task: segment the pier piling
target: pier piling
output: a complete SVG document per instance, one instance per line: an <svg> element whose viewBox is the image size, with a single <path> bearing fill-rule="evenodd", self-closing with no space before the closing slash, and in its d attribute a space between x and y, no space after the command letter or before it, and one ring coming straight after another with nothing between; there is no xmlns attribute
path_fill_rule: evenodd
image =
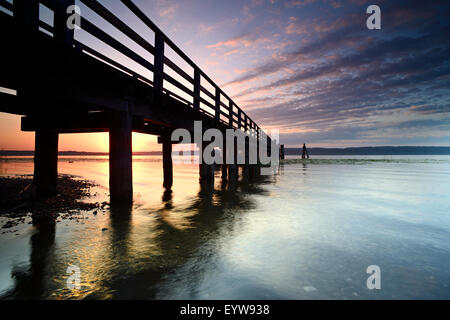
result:
<svg viewBox="0 0 450 320"><path fill-rule="evenodd" d="M110 194L111 202L131 203L133 196L132 171L132 118L130 112L113 112L111 115L111 124L109 130L109 161L110 175L109 179L110 189Z"/></svg>
<svg viewBox="0 0 450 320"><path fill-rule="evenodd" d="M203 159L204 151L207 146L208 145L204 142L203 141L201 148L199 148L199 152L202 152L201 159L199 166L200 180L209 180L214 181L214 174L215 168L214 164L206 164Z"/></svg>
<svg viewBox="0 0 450 320"><path fill-rule="evenodd" d="M46 129L37 129L35 135L35 144L34 167L34 181L36 188L37 195L41 197L47 197L56 195L57 177L58 146L59 135L56 130Z"/></svg>
<svg viewBox="0 0 450 320"><path fill-rule="evenodd" d="M162 139L163 161L163 171L164 179L163 184L164 188L169 189L172 187L173 183L173 172L172 151L172 144L169 139L165 138L163 139Z"/></svg>
<svg viewBox="0 0 450 320"><path fill-rule="evenodd" d="M226 138L224 138L223 141L222 155L223 161L221 167L222 176L221 176L224 181L228 180L227 179L228 174L228 170L226 162L227 155L226 142Z"/></svg>

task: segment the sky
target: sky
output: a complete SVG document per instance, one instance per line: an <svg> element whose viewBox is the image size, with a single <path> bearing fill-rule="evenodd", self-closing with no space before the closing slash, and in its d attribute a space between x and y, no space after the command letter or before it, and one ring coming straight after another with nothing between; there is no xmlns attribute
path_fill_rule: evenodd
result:
<svg viewBox="0 0 450 320"><path fill-rule="evenodd" d="M196 0L133 0L143 11L263 129L279 129L281 142L289 147L297 147L305 143L310 146L331 147L405 145L450 145L450 1L421 1L309 0L250 0L246 1ZM0 114L0 149L33 149L32 133L20 134L18 129L10 131L11 127L20 128L18 118ZM107 134L65 135L60 138L60 150L107 151ZM141 23L117 0L101 1L101 3L124 20L153 44L153 34ZM381 8L381 30L370 30L366 27L367 7L375 3ZM80 31L77 36L106 54L114 57L128 66L132 63ZM154 138L140 135L134 135L134 151L158 150ZM81 4L82 14L109 29L105 24ZM153 57L135 44L130 43L130 47L152 62ZM150 74L137 65L131 68L152 78ZM111 34L125 41L125 36L110 28ZM186 72L191 73L188 67L184 67ZM9 139L13 132L15 139Z"/></svg>

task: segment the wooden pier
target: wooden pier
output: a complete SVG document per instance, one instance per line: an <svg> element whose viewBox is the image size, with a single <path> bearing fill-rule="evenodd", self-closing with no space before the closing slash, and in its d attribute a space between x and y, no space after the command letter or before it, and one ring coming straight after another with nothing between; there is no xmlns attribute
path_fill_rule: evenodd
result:
<svg viewBox="0 0 450 320"><path fill-rule="evenodd" d="M179 127L193 132L194 121L202 121L203 129L216 128L223 132L227 129L234 128L255 136L258 142L268 138L262 129L224 92L130 0L120 0L148 29L135 31L96 0L80 0L87 7L153 56L153 61L148 60L102 29L97 24L81 15L81 29L141 66L151 77L146 76L101 53L87 43L75 39L73 30L67 28L66 22L69 17L67 9L75 0L14 0L13 4L5 0L0 0L0 5L7 13L0 11L0 31L2 42L0 53L0 87L16 90L17 94L13 95L0 92L0 111L22 116L21 130L35 132L35 165L34 178L38 193L44 196L55 194L57 177L58 135L66 133L109 132L110 186L111 201L131 202L133 197L132 170L132 131L159 136L163 153L164 187L171 188L173 180L171 132ZM54 11L54 20L51 25L39 19L39 3ZM222 178L234 179L238 172L236 164L222 165ZM214 166L201 163L199 169L202 180L214 178ZM190 70L182 69L166 55L165 48L169 48L183 60ZM154 46L141 36L143 31L154 35ZM180 81L166 72L167 68L176 73ZM178 93L169 90L169 84L176 88ZM250 163L246 163L244 172L250 169Z"/></svg>

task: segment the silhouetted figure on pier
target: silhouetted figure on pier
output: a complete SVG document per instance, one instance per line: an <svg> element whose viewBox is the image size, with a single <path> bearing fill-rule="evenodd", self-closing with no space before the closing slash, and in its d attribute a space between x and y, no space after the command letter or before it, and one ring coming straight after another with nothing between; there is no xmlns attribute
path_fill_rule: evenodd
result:
<svg viewBox="0 0 450 320"><path fill-rule="evenodd" d="M302 155L302 159L309 159L309 154L308 152L305 144L303 144Z"/></svg>

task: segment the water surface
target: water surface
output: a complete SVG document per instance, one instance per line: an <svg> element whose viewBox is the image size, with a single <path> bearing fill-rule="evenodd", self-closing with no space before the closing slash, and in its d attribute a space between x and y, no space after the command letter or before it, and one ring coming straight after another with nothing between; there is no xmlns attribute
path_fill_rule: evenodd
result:
<svg viewBox="0 0 450 320"><path fill-rule="evenodd" d="M199 184L197 165L175 165L174 187L170 193L162 189L162 164L157 156L135 157L133 164L135 201L132 207L112 207L103 213L81 212L81 218L57 222L55 230L38 230L26 221L9 232L0 235L0 298L79 299L83 298L112 299L358 299L450 298L450 157L438 156L317 157L308 163L290 159L287 164L281 165L277 175L235 184L223 184L218 173L214 185ZM67 157L59 161L59 172L91 179L97 183L95 201L108 201L108 157ZM34 168L30 158L15 158L0 162L0 175L31 174ZM381 290L369 290L366 286L368 265L378 265L381 269ZM78 265L81 271L81 290L69 290L66 283L68 265ZM5 218L0 218L1 226Z"/></svg>

